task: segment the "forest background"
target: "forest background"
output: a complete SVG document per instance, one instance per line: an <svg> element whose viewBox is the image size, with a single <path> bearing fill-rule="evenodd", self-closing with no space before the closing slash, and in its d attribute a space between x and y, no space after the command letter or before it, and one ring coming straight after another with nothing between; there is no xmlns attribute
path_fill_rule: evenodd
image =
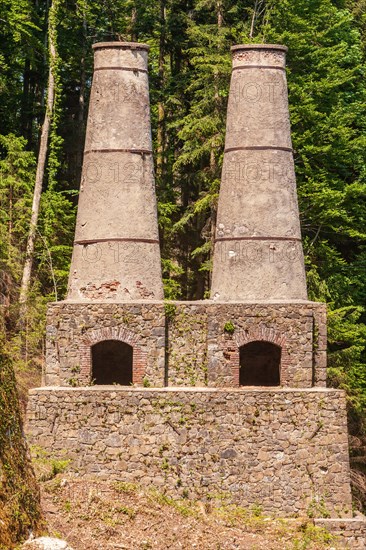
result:
<svg viewBox="0 0 366 550"><path fill-rule="evenodd" d="M45 311L47 302L64 298L70 263L92 70L92 43L107 40L141 41L150 44L149 67L152 123L165 293L167 299L201 299L209 296L211 256L224 143L227 100L231 67L230 46L237 43L264 42L288 45L287 70L293 142L308 285L309 299L328 302L328 384L346 389L348 397L352 471L356 503L365 506L366 480L366 292L365 287L366 251L366 0L49 0L0 0L0 347L12 360L23 400L29 387L39 384L44 355ZM40 198L39 212L33 207Z"/></svg>

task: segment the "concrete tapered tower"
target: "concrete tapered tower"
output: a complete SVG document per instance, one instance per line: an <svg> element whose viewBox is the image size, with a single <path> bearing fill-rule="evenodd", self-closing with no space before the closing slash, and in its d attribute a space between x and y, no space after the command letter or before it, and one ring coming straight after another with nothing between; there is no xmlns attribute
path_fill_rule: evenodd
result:
<svg viewBox="0 0 366 550"><path fill-rule="evenodd" d="M147 66L148 45L133 43L113 42L94 44L95 62L87 128L77 221L67 300L83 301L98 300L106 301L145 300L159 300L163 298L153 165Z"/></svg>
<svg viewBox="0 0 366 550"><path fill-rule="evenodd" d="M241 45L232 47L233 65L228 107L224 162L219 200L213 264L212 298L221 301L305 300L307 296L296 189L293 155L291 140L285 67L286 47L278 45Z"/></svg>

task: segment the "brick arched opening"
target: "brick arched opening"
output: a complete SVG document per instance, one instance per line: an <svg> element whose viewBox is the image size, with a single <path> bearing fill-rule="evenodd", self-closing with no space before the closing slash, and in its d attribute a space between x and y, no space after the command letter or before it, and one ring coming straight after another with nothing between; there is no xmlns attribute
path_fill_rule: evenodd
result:
<svg viewBox="0 0 366 550"><path fill-rule="evenodd" d="M127 386L133 384L133 346L119 340L103 340L91 346L91 355L92 381L97 385L108 385L117 384Z"/></svg>
<svg viewBox="0 0 366 550"><path fill-rule="evenodd" d="M262 341L253 341L245 344L239 348L239 386L280 386L280 380L281 347L271 342L260 340Z"/></svg>
<svg viewBox="0 0 366 550"><path fill-rule="evenodd" d="M279 351L279 360L278 372L279 378L278 383L272 384L254 384L257 385L286 385L288 374L288 367L290 363L290 359L288 353L286 343L286 338L284 334L272 329L263 326L259 326L251 329L244 330L240 330L234 333L234 337L230 349L227 350L226 356L229 356L229 360L232 372L233 382L233 386L247 385L242 383L243 379L241 381L241 361L243 361L243 350L247 344L253 344L251 352L255 354L255 342L259 351L265 353L265 344L261 348L261 343L270 345L267 348L268 353L273 352L275 349ZM271 344L276 347L271 348Z"/></svg>
<svg viewBox="0 0 366 550"><path fill-rule="evenodd" d="M136 334L125 327L121 326L117 327L106 327L99 329L92 329L86 332L84 336L80 351L81 356L80 375L83 383L88 384L92 381L92 347L105 342L122 342L132 348L132 383L140 385L143 381L146 370L146 352L142 350L138 337ZM127 348L124 349L127 353Z"/></svg>

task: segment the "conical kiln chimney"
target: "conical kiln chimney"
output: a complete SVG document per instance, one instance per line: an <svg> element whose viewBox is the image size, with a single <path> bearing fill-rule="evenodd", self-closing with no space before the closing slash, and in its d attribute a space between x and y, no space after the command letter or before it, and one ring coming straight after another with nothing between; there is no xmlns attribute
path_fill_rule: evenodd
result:
<svg viewBox="0 0 366 550"><path fill-rule="evenodd" d="M291 140L285 67L286 47L278 45L262 45L241 45L232 47L233 65L228 106L225 151L219 200L214 252L212 290L211 295L213 299L221 301L305 300L307 296L296 189L293 155Z"/></svg>
<svg viewBox="0 0 366 550"><path fill-rule="evenodd" d="M69 281L68 300L83 301L101 300L106 301L159 300L163 297L153 165L147 66L148 46L144 44L114 42L94 44L95 61L84 154L84 160L73 255Z"/></svg>

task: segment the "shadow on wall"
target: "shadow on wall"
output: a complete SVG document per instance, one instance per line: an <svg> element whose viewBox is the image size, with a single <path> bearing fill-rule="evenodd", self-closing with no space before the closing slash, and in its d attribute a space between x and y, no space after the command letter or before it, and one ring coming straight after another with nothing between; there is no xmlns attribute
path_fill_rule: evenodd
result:
<svg viewBox="0 0 366 550"><path fill-rule="evenodd" d="M280 386L280 380L281 347L270 342L262 341L254 341L240 347L240 361L239 382L240 386Z"/></svg>
<svg viewBox="0 0 366 550"><path fill-rule="evenodd" d="M91 349L92 359L92 378L95 384L100 385L109 385L116 384L130 386L133 381L133 347L126 343L116 340L105 340L93 345Z"/></svg>

